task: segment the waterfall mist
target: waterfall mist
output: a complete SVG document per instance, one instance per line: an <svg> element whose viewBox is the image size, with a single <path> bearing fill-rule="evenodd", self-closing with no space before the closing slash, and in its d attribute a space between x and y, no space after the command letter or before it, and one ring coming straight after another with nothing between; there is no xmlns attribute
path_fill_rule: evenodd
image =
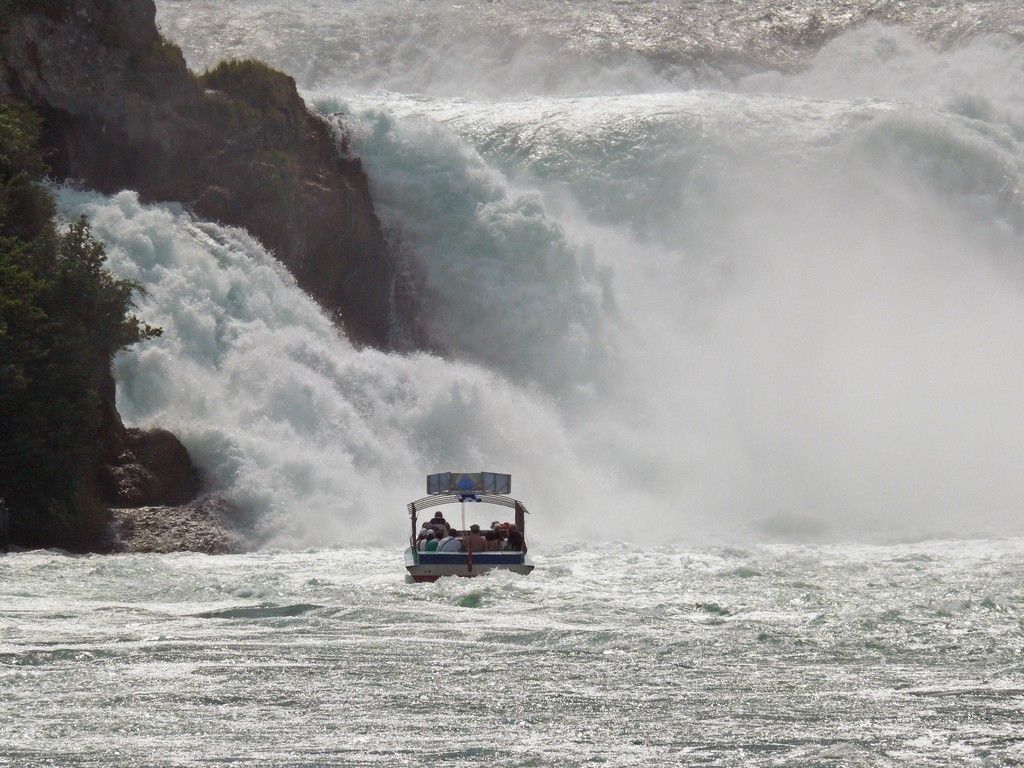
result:
<svg viewBox="0 0 1024 768"><path fill-rule="evenodd" d="M902 27L871 23L838 31L792 68L793 50L777 50L782 68L742 61L712 68L707 40L683 55L670 33L613 53L606 35L552 53L565 29L542 12L523 15L516 52L495 48L487 56L522 66L481 67L461 80L436 57L480 43L474 30L461 49L452 33L459 14L416 19L397 5L381 6L402 21L403 46L385 63L372 29L359 27L348 38L326 35L332 3L294 12L294 26L272 47L258 30L286 8L282 3L204 5L227 31L242 18L257 30L228 51L263 55L293 71L318 109L343 121L364 161L381 218L421 279L424 330L435 353L395 354L353 349L255 242L174 210L141 206L129 195L110 199L65 192L65 213L89 212L114 253L114 267L148 286L143 314L170 330L158 344L127 353L118 363L119 401L128 421L172 426L223 490L262 519L262 535L288 545L394 539L404 527L402 504L419 491L424 473L446 467L511 471L540 536L628 539L733 538L752 536L871 538L1022 532L1024 412L1018 393L1024 372L1021 164L1024 159L1024 45L1007 35L931 40L915 18ZM160 19L197 63L219 49L211 27L184 3L166 2ZM366 54L357 77L345 79L356 50Z"/></svg>

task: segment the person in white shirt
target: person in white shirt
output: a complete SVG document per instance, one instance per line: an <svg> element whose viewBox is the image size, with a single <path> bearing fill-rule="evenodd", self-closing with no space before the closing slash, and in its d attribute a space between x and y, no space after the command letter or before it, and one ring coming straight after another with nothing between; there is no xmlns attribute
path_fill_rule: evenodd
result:
<svg viewBox="0 0 1024 768"><path fill-rule="evenodd" d="M458 552L463 550L463 546L460 540L449 533L446 537L442 538L438 545L437 552Z"/></svg>

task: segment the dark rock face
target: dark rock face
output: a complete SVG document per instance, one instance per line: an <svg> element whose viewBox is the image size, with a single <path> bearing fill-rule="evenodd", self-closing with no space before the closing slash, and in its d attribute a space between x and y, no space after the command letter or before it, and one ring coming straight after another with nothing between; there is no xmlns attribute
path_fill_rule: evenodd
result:
<svg viewBox="0 0 1024 768"><path fill-rule="evenodd" d="M162 429L147 430L127 429L123 434L120 452L100 468L100 480L108 504L120 507L133 507L182 504L194 498L200 491L202 484L200 475L192 462L186 449L172 433Z"/></svg>
<svg viewBox="0 0 1024 768"><path fill-rule="evenodd" d="M40 2L0 24L0 93L27 100L45 116L44 141L51 150L50 164L57 177L77 180L106 193L134 188L148 201L181 201L203 217L246 228L288 266L303 288L339 318L350 338L357 343L388 347L394 273L359 160L341 154L329 124L308 112L292 79L255 62L231 62L199 77L188 71L180 51L157 34L154 0L69 0L60 3Z"/></svg>
<svg viewBox="0 0 1024 768"><path fill-rule="evenodd" d="M114 507L136 507L158 505L180 505L194 499L204 487L201 475L192 462L187 450L173 434L163 429L142 430L125 427L116 408L114 376L108 371L100 389L101 410L99 427L96 439L100 448L98 464L95 468L95 485L104 503Z"/></svg>

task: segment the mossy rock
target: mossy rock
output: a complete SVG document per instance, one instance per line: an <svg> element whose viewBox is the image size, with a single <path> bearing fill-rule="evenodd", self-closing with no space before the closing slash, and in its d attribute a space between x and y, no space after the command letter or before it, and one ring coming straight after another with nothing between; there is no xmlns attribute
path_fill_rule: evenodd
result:
<svg viewBox="0 0 1024 768"><path fill-rule="evenodd" d="M305 108L300 98L294 79L256 60L225 60L199 77L200 84L207 88L216 90L241 100L250 107L264 113L275 110L297 111Z"/></svg>

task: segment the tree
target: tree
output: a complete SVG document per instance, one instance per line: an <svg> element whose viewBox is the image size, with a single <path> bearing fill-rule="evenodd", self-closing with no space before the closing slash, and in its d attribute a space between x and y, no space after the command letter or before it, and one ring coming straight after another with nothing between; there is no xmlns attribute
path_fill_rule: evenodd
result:
<svg viewBox="0 0 1024 768"><path fill-rule="evenodd" d="M102 396L114 355L124 347L161 334L132 315L133 296L141 287L130 281L118 279L105 269L106 254L83 217L61 233L56 225L54 199L40 182L45 168L38 153L39 119L23 105L0 102L0 495L10 509L10 534L12 541L28 545L56 545L79 549L94 546L104 535L109 513L96 494L94 479L100 456L104 408Z"/></svg>

